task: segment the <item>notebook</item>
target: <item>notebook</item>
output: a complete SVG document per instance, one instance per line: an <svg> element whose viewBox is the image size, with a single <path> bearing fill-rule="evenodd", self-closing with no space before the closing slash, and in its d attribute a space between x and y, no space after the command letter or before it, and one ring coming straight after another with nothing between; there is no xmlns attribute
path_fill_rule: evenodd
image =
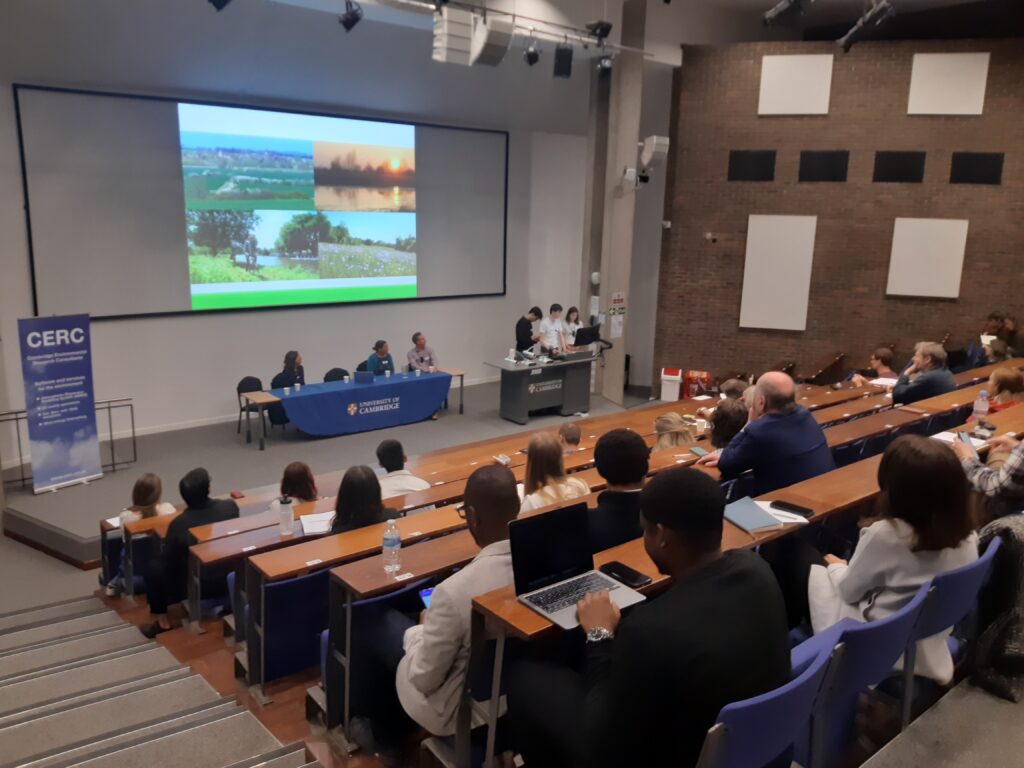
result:
<svg viewBox="0 0 1024 768"><path fill-rule="evenodd" d="M329 532L335 517L335 512L331 511L322 513L303 515L299 518L302 525L304 535L308 535L324 534Z"/></svg>
<svg viewBox="0 0 1024 768"><path fill-rule="evenodd" d="M744 497L726 506L724 515L727 520L743 530L752 534L767 531L781 529L784 524L757 505L750 497Z"/></svg>

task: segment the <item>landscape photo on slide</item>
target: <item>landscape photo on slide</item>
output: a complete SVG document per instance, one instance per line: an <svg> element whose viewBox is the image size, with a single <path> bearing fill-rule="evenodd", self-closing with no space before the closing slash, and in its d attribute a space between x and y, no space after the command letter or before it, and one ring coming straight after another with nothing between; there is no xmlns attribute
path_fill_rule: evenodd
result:
<svg viewBox="0 0 1024 768"><path fill-rule="evenodd" d="M192 309L203 310L408 298L416 297L415 128L410 125L248 109L179 103L179 129Z"/></svg>

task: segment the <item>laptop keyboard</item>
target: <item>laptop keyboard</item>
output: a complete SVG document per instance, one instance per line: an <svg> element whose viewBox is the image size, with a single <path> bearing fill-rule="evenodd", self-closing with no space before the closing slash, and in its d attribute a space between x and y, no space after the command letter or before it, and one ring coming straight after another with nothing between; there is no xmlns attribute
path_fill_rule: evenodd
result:
<svg viewBox="0 0 1024 768"><path fill-rule="evenodd" d="M576 605L586 594L606 589L610 590L618 587L617 583L598 573L590 573L576 579L570 580L536 593L527 598L530 603L547 612L553 613L570 606Z"/></svg>

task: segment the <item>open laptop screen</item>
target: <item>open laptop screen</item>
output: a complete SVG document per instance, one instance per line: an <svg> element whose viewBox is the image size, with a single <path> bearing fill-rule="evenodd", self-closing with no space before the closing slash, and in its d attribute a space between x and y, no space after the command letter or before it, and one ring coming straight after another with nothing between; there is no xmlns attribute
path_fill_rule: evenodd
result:
<svg viewBox="0 0 1024 768"><path fill-rule="evenodd" d="M590 549L587 525L587 504L583 502L541 514L530 516L511 522L509 528L516 594L521 595L587 572L593 568L593 558Z"/></svg>

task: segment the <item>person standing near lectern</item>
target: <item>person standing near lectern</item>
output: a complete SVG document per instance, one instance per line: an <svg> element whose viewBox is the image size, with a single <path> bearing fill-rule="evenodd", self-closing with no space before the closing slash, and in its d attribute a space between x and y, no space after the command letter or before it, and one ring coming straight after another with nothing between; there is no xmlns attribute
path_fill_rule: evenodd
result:
<svg viewBox="0 0 1024 768"><path fill-rule="evenodd" d="M370 355L367 361L367 370L377 376L382 376L387 374L387 372L395 372L394 363L389 351L388 343L384 340L377 340L373 348L374 352Z"/></svg>
<svg viewBox="0 0 1024 768"><path fill-rule="evenodd" d="M541 337L533 333L533 323L541 319L543 313L539 307L534 306L523 316L517 322L515 331L516 335L516 351L523 352L530 349Z"/></svg>

